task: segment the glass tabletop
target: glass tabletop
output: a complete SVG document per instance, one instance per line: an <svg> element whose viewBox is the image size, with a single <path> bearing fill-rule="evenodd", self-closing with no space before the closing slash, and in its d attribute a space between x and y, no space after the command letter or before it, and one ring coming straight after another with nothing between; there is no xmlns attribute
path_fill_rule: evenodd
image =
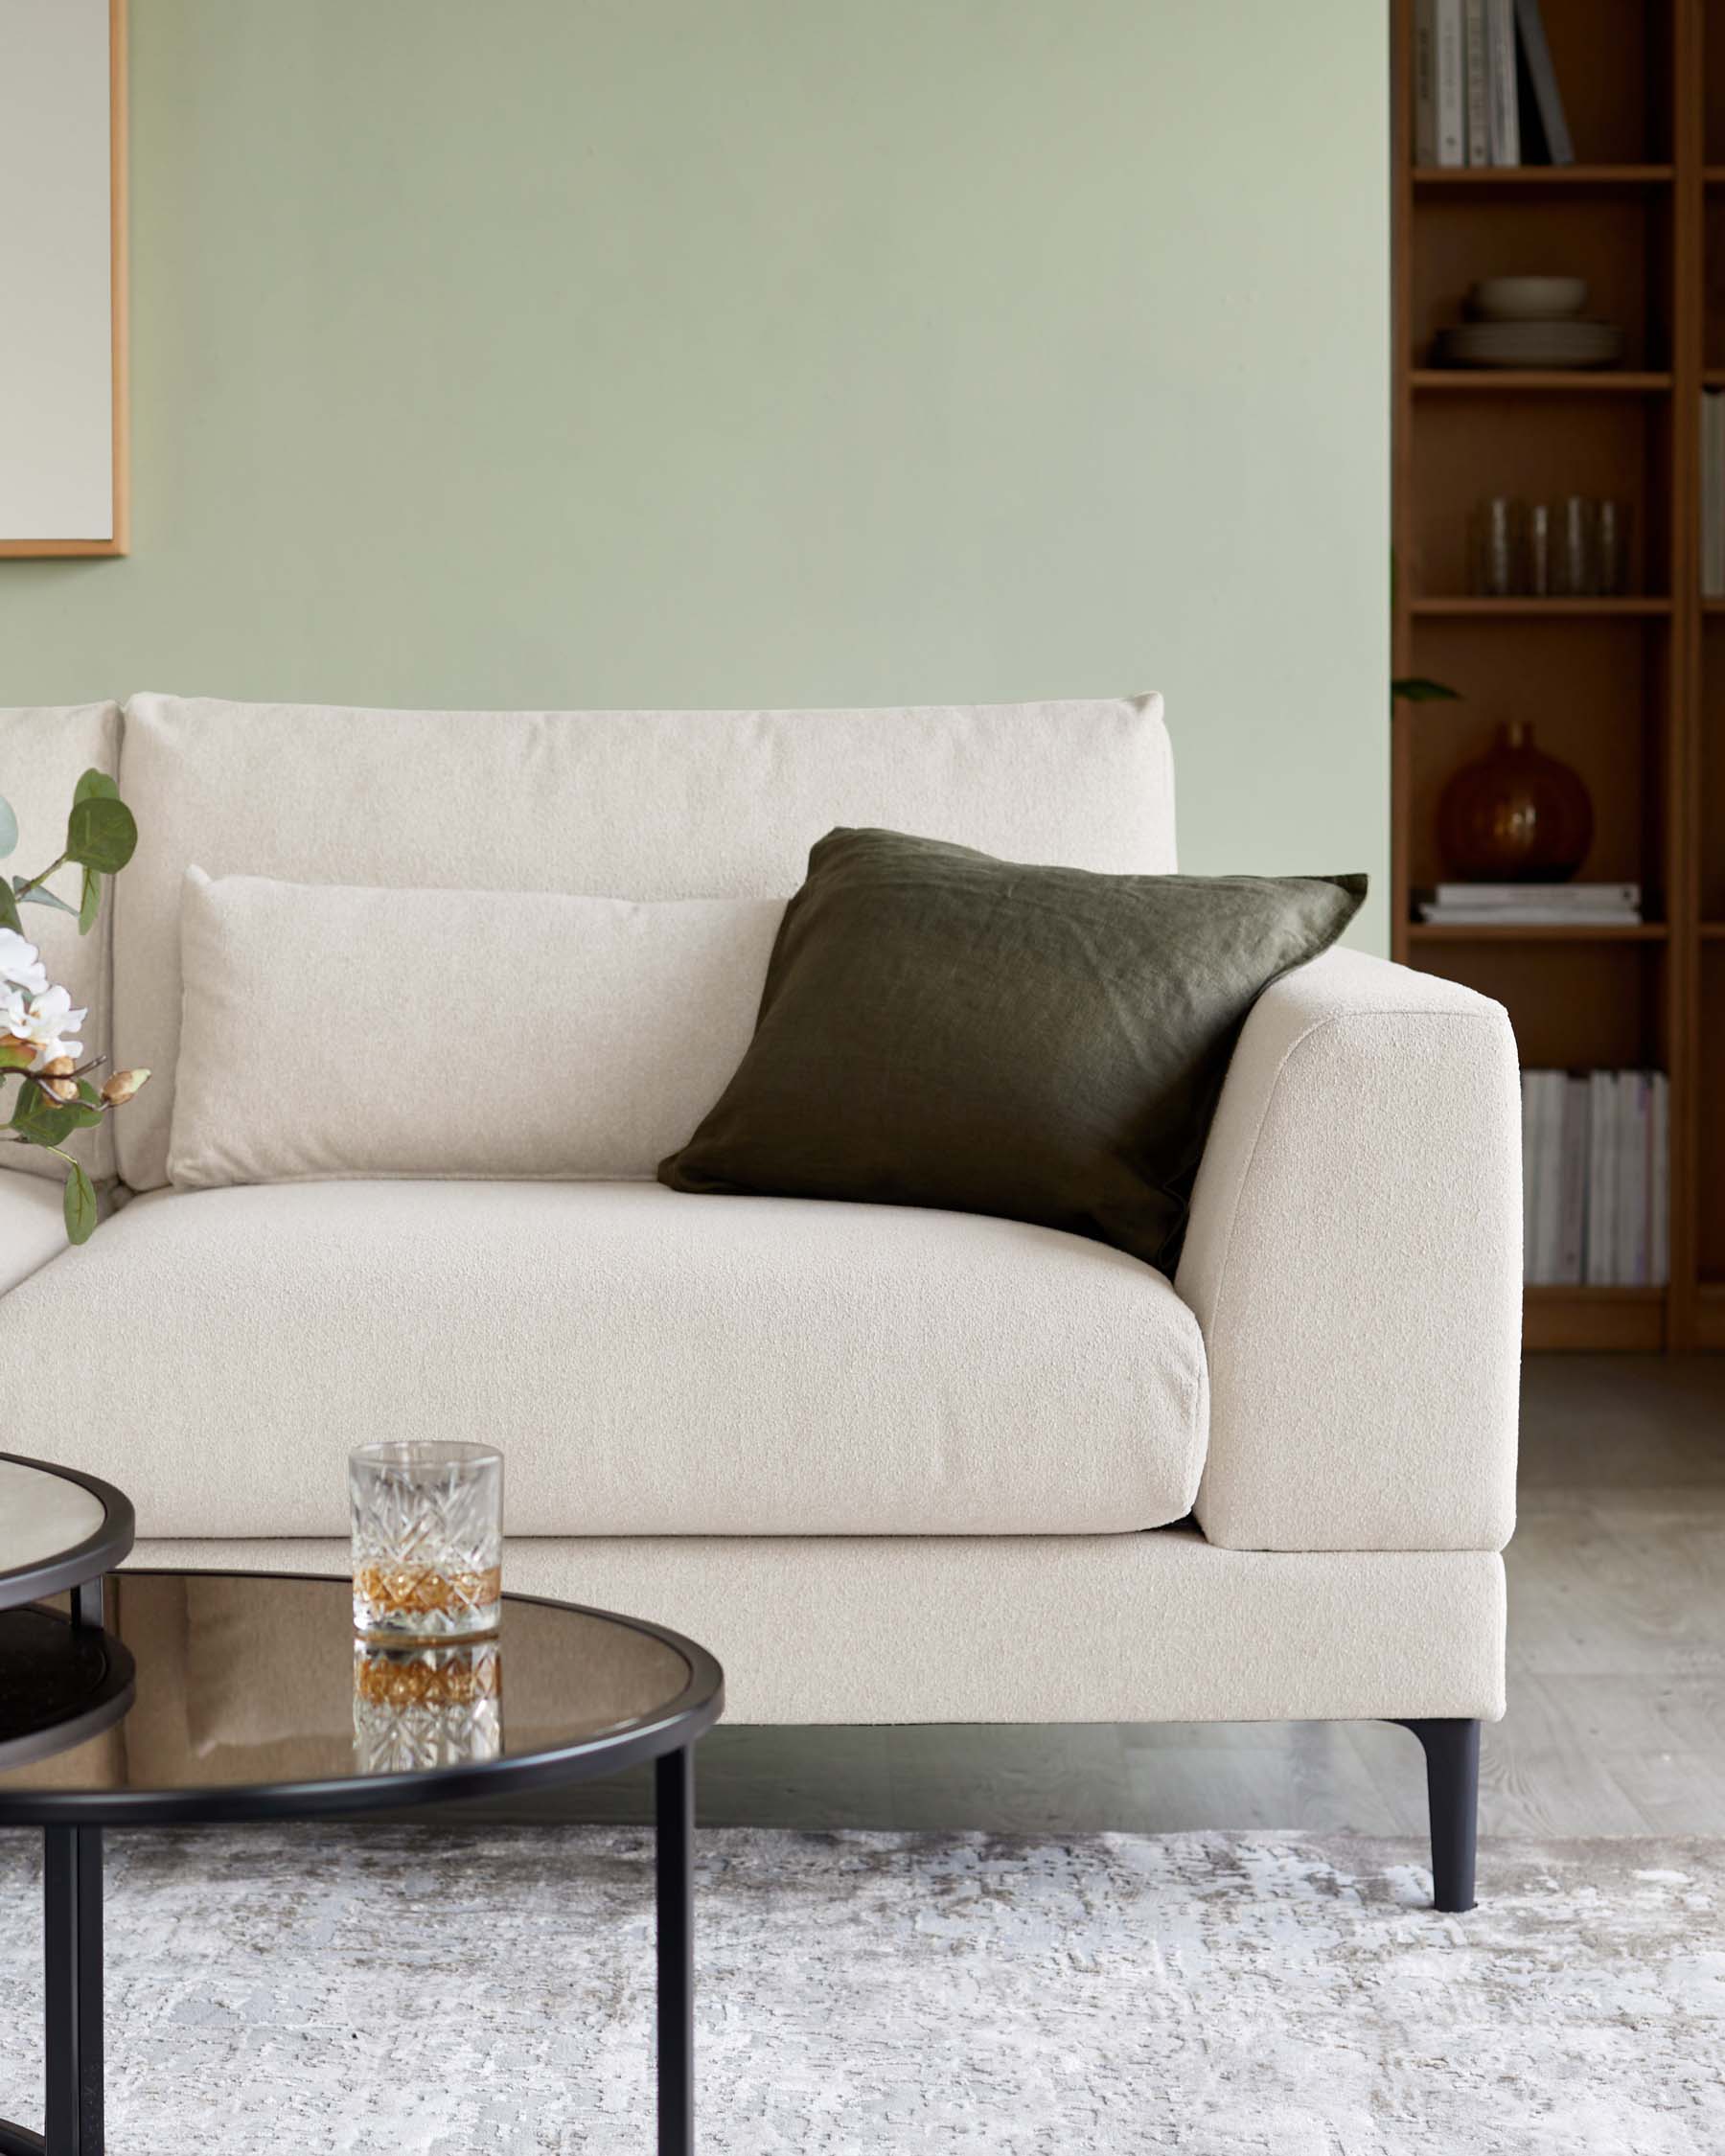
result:
<svg viewBox="0 0 1725 2156"><path fill-rule="evenodd" d="M62 1700L69 1716L89 1699L90 1644L63 1611L38 1604L0 1613L0 1823L289 1817L349 1812L586 1779L693 1741L721 1712L723 1674L702 1648L657 1626L565 1604L506 1594L501 1629L492 1639L419 1645L356 1640L348 1580L224 1572L123 1571L107 1581L107 1632L132 1666L132 1697L110 1725L43 1757L43 1732Z"/></svg>
<svg viewBox="0 0 1725 2156"><path fill-rule="evenodd" d="M106 1509L100 1498L83 1485L51 1470L16 1460L0 1458L0 1574L40 1565L98 1534L105 1521Z"/></svg>

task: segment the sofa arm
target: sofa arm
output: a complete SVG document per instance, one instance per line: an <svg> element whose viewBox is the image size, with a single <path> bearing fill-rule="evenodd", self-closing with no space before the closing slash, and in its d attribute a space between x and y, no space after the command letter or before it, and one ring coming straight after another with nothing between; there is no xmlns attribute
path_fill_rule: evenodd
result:
<svg viewBox="0 0 1725 2156"><path fill-rule="evenodd" d="M1207 1343L1211 1401L1210 1440L1196 1512L1208 1539L1229 1548L1281 1550L1500 1549L1512 1532L1522 1289L1520 1118L1515 1043L1504 1009L1461 986L1347 951L1335 951L1275 982L1254 1006L1236 1047L1200 1168L1176 1289L1196 1314Z"/></svg>

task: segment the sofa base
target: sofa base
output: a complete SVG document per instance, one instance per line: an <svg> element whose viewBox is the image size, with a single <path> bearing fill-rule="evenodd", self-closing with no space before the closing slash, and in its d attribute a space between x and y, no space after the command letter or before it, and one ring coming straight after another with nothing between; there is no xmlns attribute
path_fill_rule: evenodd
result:
<svg viewBox="0 0 1725 2156"><path fill-rule="evenodd" d="M1096 1537L676 1539L511 1538L506 1554L506 1587L651 1617L699 1639L725 1666L729 1722L774 1724L964 1722L1041 1723L1382 1719L1422 1723L1499 1718L1504 1709L1505 1587L1502 1558L1489 1551L1270 1553L1216 1549L1190 1526ZM153 1540L139 1541L130 1564L342 1573L349 1558L342 1540Z"/></svg>

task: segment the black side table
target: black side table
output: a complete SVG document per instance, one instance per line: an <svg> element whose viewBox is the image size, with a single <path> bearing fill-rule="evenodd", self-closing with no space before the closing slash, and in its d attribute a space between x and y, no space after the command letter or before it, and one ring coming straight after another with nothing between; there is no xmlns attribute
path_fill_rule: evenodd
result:
<svg viewBox="0 0 1725 2156"><path fill-rule="evenodd" d="M37 1824L46 1837L47 2102L44 2135L0 2123L0 2156L100 2156L103 2148L101 1840L107 1827L334 1818L540 1790L601 1778L646 1759L655 1761L659 2156L692 2156L694 2139L693 1994L694 1746L723 1712L723 1670L702 1646L650 1622L540 1598L506 1594L501 1631L489 1640L385 1647L354 1640L350 1581L294 1575L130 1571L108 1582L106 1632L33 1605L0 1611L0 1825ZM148 1730L149 1779L134 1777L126 1730ZM117 1743L62 1752L127 1716ZM14 1772L52 1754L64 1763L60 1778ZM272 1778L254 1779L248 1761L266 1745ZM115 1688L92 1706L94 1660ZM193 1635L216 1647L199 1661L183 1644Z"/></svg>

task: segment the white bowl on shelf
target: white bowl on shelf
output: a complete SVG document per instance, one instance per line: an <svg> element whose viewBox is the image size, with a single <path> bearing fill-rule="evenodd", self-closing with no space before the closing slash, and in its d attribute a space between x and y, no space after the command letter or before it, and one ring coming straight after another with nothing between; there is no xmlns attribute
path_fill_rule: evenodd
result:
<svg viewBox="0 0 1725 2156"><path fill-rule="evenodd" d="M1578 315L1588 303L1589 287L1585 278L1551 275L1514 275L1489 278L1474 284L1468 296L1468 310L1477 320L1504 322L1536 321L1551 322Z"/></svg>
<svg viewBox="0 0 1725 2156"><path fill-rule="evenodd" d="M1439 365L1530 370L1599 368L1621 364L1627 345L1623 331L1616 325L1565 319L1560 321L1495 322L1471 323L1438 333L1434 356Z"/></svg>

